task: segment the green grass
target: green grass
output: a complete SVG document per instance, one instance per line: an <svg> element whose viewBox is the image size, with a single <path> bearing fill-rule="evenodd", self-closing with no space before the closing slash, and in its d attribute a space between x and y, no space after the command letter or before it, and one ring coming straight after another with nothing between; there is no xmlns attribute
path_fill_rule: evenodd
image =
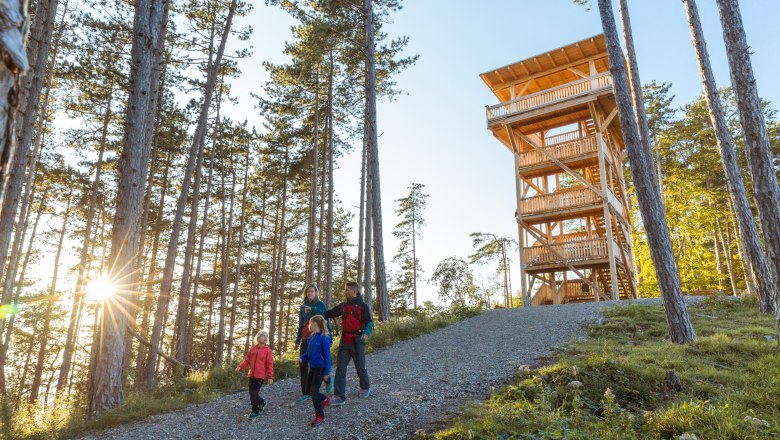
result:
<svg viewBox="0 0 780 440"><path fill-rule="evenodd" d="M21 405L12 413L6 412L0 424L0 436L11 439L37 439L70 438L92 431L108 428L144 419L152 415L173 411L187 405L206 402L220 396L236 392L246 388L246 372L238 373L234 371L237 361L224 367L192 373L185 377L176 379L152 391L128 391L122 405L94 419L88 420L84 417L83 402L71 399L57 401L46 408L37 405ZM397 342L419 336L447 326L480 313L475 308L454 311L436 312L398 319L377 325L368 342L368 351L393 345ZM289 352L275 358L275 380L298 376L298 368L295 361L297 353ZM334 343L334 357L337 347ZM8 419L11 423L1 423Z"/></svg>
<svg viewBox="0 0 780 440"><path fill-rule="evenodd" d="M780 357L776 342L768 342L764 336L777 334L773 318L759 313L755 301L736 301L714 297L689 308L699 340L691 345L677 345L669 343L662 306L633 305L617 306L606 311L606 323L590 328L590 339L574 342L554 357L552 363L535 371L519 372L515 381L490 397L487 401L464 408L459 416L447 422L447 428L426 436L437 439L507 438L518 439L677 439L684 433L694 434L700 439L763 439L780 438ZM685 387L679 393L663 394L660 389L667 370L674 370ZM768 422L766 426L746 418L755 418ZM569 384L573 381L582 382L581 388Z"/></svg>

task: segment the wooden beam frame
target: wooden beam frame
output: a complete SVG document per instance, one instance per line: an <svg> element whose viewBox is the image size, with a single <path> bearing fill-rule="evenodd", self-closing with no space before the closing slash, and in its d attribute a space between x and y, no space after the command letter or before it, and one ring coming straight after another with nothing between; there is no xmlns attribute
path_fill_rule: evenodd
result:
<svg viewBox="0 0 780 440"><path fill-rule="evenodd" d="M593 288L599 295L603 295L602 290L594 283L587 279L587 277L570 263L559 253L528 227L526 223L520 220L520 225L524 228L544 247L559 259L569 270L573 272L581 279Z"/></svg>

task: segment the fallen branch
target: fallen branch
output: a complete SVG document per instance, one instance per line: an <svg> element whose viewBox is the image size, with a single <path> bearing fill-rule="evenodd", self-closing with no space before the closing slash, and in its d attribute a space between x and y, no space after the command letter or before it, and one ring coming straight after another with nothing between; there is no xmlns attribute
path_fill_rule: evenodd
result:
<svg viewBox="0 0 780 440"><path fill-rule="evenodd" d="M152 348L152 344L143 336L134 329L130 327L127 327L128 332L138 340L142 344L148 348L148 349L153 350L160 356L171 363L183 367L187 371L191 370L191 366L183 363L170 356L156 348Z"/></svg>

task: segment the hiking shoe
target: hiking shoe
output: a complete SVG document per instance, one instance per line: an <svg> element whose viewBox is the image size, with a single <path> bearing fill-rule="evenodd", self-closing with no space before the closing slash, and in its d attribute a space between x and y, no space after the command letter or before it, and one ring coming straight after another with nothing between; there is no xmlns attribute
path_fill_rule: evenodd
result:
<svg viewBox="0 0 780 440"><path fill-rule="evenodd" d="M261 410L257 412L253 412L249 414L248 419L251 420L260 416L262 412L262 407Z"/></svg>
<svg viewBox="0 0 780 440"><path fill-rule="evenodd" d="M359 395L359 397L364 398L368 398L370 395L370 389L364 389L366 390L361 389Z"/></svg>
<svg viewBox="0 0 780 440"><path fill-rule="evenodd" d="M330 397L326 397L323 401L322 404L322 408L323 410L328 406L331 404L331 399Z"/></svg>
<svg viewBox="0 0 780 440"><path fill-rule="evenodd" d="M297 402L302 402L311 399L311 396L309 395L301 395L303 396L298 397Z"/></svg>
<svg viewBox="0 0 780 440"><path fill-rule="evenodd" d="M260 404L260 408L257 414L257 416L261 415L263 413L267 406L267 401L264 401L264 402Z"/></svg>
<svg viewBox="0 0 780 440"><path fill-rule="evenodd" d="M315 427L319 425L324 422L325 418L319 415L316 415L314 419L311 423L311 427Z"/></svg>
<svg viewBox="0 0 780 440"><path fill-rule="evenodd" d="M337 396L333 398L333 399L330 403L329 401L330 406L336 407L337 406L343 406L346 402L346 400L344 398Z"/></svg>

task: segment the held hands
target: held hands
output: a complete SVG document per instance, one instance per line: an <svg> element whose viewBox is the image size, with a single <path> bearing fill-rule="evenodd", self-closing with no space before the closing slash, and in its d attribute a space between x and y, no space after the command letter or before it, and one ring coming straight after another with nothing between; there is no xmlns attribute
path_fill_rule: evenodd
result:
<svg viewBox="0 0 780 440"><path fill-rule="evenodd" d="M310 313L311 311L311 307L309 306L304 305L303 308L306 313Z"/></svg>
<svg viewBox="0 0 780 440"><path fill-rule="evenodd" d="M368 340L368 336L367 334L363 334L361 337L364 342L366 342Z"/></svg>

